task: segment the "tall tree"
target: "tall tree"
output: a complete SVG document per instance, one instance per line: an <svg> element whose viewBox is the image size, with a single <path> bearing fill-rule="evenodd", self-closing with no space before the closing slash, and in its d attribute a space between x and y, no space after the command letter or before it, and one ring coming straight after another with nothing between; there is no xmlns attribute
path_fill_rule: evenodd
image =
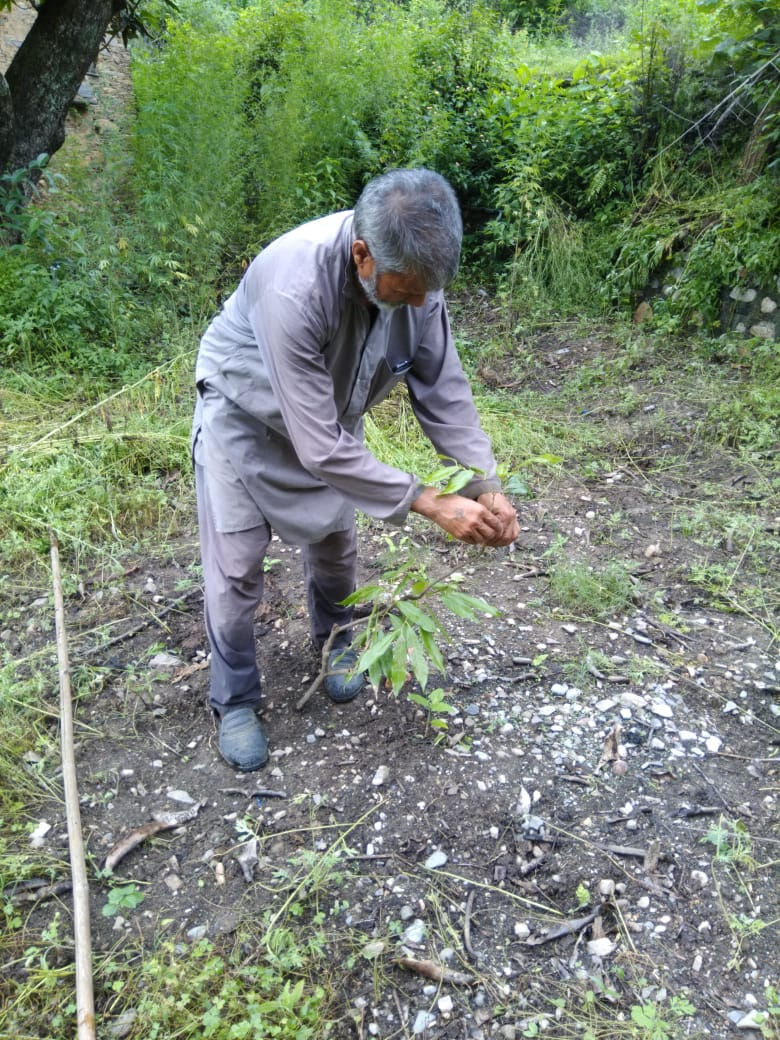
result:
<svg viewBox="0 0 780 1040"><path fill-rule="evenodd" d="M30 166L42 152L50 156L60 148L65 138L65 119L68 109L110 26L118 28L118 19L128 7L128 0L41 0L36 6L37 16L4 76L0 75L0 175ZM0 0L0 7L10 8L12 0Z"/></svg>

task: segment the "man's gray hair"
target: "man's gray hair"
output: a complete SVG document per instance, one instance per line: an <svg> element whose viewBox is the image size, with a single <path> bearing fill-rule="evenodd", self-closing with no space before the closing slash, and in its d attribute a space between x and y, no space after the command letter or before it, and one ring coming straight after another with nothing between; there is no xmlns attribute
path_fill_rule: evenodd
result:
<svg viewBox="0 0 780 1040"><path fill-rule="evenodd" d="M354 237L364 241L375 264L376 273L413 274L421 278L428 291L444 288L457 274L463 230L459 206L453 189L441 175L424 168L390 170L370 181L361 193L354 210Z"/></svg>

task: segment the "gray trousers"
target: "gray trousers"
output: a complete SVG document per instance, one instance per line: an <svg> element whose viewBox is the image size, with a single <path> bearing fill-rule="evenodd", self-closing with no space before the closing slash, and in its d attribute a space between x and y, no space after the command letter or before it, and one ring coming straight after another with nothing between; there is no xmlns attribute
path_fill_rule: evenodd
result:
<svg viewBox="0 0 780 1040"><path fill-rule="evenodd" d="M201 550L204 578L206 629L211 649L210 676L210 704L220 716L227 707L259 705L261 690L254 638L254 616L264 590L264 559L271 537L271 529L267 523L239 532L222 533L215 529L210 501L208 472L197 464L195 470ZM355 522L348 529L331 534L321 541L303 546L304 573L312 638L319 647L325 642L334 625L349 624L353 610L338 603L354 591L357 553ZM349 643L349 632L337 637L334 645L343 646Z"/></svg>

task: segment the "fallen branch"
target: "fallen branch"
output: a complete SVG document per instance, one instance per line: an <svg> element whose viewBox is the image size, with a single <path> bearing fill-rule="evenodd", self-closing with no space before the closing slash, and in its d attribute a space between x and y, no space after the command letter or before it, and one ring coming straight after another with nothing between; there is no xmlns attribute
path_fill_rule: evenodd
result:
<svg viewBox="0 0 780 1040"><path fill-rule="evenodd" d="M168 812L161 812L154 815L152 820L128 833L115 844L106 857L103 868L112 872L120 861L131 851L144 841L158 833L181 826L195 819L203 803L197 803L193 808L176 813Z"/></svg>
<svg viewBox="0 0 780 1040"><path fill-rule="evenodd" d="M402 967L412 971L436 982L447 982L457 985L475 985L475 979L468 974L456 971L429 960L420 960L405 957L397 959L395 963Z"/></svg>
<svg viewBox="0 0 780 1040"><path fill-rule="evenodd" d="M72 703L63 596L57 540L53 530L50 535L52 574L54 592L55 618L59 671L61 752L69 850L72 877L76 982L77 1040L92 1040L96 1037L88 884L82 832L75 760Z"/></svg>
<svg viewBox="0 0 780 1040"><path fill-rule="evenodd" d="M15 905L25 902L36 903L50 898L54 898L72 890L72 881L63 881L50 884L46 884L39 879L32 883L23 883L12 888L10 895L11 902ZM4 897L8 894L4 891Z"/></svg>
<svg viewBox="0 0 780 1040"><path fill-rule="evenodd" d="M561 923L550 928L549 931L542 935L529 937L526 941L526 945L538 945L553 941L571 934L580 932L594 921L598 914L597 910L585 916Z"/></svg>

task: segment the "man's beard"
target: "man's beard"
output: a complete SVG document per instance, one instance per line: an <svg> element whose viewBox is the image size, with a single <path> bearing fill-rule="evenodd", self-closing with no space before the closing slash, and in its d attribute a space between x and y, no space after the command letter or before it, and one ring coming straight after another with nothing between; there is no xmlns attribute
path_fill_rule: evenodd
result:
<svg viewBox="0 0 780 1040"><path fill-rule="evenodd" d="M363 278L358 272L358 279L365 296L374 305L382 311L393 311L405 305L402 301L396 302L387 302L379 299L376 292L377 275L375 271L369 278Z"/></svg>

